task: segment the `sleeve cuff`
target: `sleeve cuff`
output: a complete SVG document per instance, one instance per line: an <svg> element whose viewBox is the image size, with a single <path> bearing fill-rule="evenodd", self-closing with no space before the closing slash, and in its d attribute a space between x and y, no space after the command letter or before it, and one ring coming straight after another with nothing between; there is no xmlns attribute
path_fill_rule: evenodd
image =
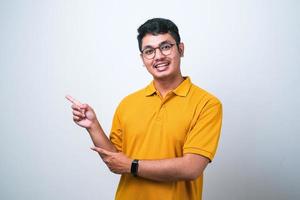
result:
<svg viewBox="0 0 300 200"><path fill-rule="evenodd" d="M213 159L214 155L210 152L206 151L202 149L189 147L190 148L184 148L183 150L183 154L187 154L190 153L194 154L198 154L207 158L210 160L210 163Z"/></svg>

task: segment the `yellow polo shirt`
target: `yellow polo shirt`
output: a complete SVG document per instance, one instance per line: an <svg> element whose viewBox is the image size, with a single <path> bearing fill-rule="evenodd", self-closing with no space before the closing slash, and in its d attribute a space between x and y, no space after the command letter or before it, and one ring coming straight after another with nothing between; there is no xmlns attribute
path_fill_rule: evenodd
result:
<svg viewBox="0 0 300 200"><path fill-rule="evenodd" d="M222 119L222 106L220 102L217 98L200 88L191 83L190 77L186 77L184 81L175 89L167 94L165 98L162 98L155 88L153 82L145 88L134 93L124 98L116 109L111 130L110 139L117 149L125 154L130 158L142 160L152 159L162 159L180 157L187 153L192 153L204 156L212 160L215 154L219 139ZM155 181L133 176L129 174L123 174L121 178L116 194L115 200L197 200L201 199L202 193L203 176L198 177L195 181L183 181L161 182Z"/></svg>

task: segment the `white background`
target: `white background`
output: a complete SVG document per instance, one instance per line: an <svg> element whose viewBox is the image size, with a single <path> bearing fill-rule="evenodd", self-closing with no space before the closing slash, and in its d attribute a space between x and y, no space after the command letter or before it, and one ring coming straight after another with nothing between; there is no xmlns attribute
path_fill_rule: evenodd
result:
<svg viewBox="0 0 300 200"><path fill-rule="evenodd" d="M110 130L112 116L117 105L123 97L147 85L151 80L139 57L136 29L146 20L153 17L164 17L173 20L178 26L186 49L182 64L183 75L189 75L194 83L216 95L222 101L224 108L224 116L222 134L215 160L206 168L203 199L208 200L248 200L259 199L263 200L300 199L300 163L299 159L300 107L299 75L300 53L300 2L295 0L238 0L182 1L178 0L166 1L138 1L54 0L34 1L0 0L0 100L1 110L0 121L1 125L0 154L0 200L20 199L63 200L67 199L80 200L113 199L119 176L111 174L95 153L88 149L92 144L85 130L78 127L72 122L70 104L63 98L68 93L93 106L106 132Z"/></svg>

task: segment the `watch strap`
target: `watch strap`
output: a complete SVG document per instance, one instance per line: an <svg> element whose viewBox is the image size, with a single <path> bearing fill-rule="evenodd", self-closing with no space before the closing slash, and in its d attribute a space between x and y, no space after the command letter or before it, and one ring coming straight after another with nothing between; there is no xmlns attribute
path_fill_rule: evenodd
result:
<svg viewBox="0 0 300 200"><path fill-rule="evenodd" d="M138 164L139 160L135 159L132 161L131 168L131 174L136 177L137 177L139 162Z"/></svg>

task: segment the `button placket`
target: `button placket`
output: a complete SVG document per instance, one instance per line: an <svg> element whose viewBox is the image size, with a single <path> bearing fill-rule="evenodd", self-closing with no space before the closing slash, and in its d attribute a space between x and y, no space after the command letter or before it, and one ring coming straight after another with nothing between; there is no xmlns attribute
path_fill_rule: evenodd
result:
<svg viewBox="0 0 300 200"><path fill-rule="evenodd" d="M157 114L156 121L161 121L162 119L162 114L163 116L162 110L163 102L159 107Z"/></svg>
<svg viewBox="0 0 300 200"><path fill-rule="evenodd" d="M167 94L165 98L161 99L161 103L158 109L157 114L156 121L162 121L164 116L165 112L166 105L165 105L167 102L168 101L172 98L173 93L168 93L170 94Z"/></svg>

